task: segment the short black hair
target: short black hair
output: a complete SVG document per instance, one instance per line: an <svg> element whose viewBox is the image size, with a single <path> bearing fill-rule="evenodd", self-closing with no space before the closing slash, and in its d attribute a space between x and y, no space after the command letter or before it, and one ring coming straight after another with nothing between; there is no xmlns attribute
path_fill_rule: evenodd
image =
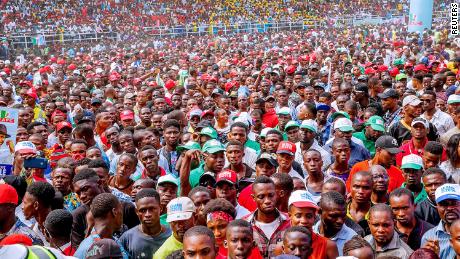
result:
<svg viewBox="0 0 460 259"><path fill-rule="evenodd" d="M79 173L74 176L73 181L74 184L79 181L82 180L91 180L96 182L97 181L100 179L96 172L92 169L87 168L83 169L79 172Z"/></svg>
<svg viewBox="0 0 460 259"><path fill-rule="evenodd" d="M52 206L53 200L55 196L55 190L53 186L50 183L46 182L33 182L29 186L28 185L27 192L33 196L39 201L41 205L48 208Z"/></svg>
<svg viewBox="0 0 460 259"><path fill-rule="evenodd" d="M406 188L401 187L392 191L389 196L389 200L391 200L392 197L400 197L404 195L406 195L408 196L410 200L412 205L414 205L415 204L414 199L414 197L411 191Z"/></svg>
<svg viewBox="0 0 460 259"><path fill-rule="evenodd" d="M227 225L227 230L228 230L233 227L238 227L247 228L250 232L252 237L253 231L251 224L247 221L242 219L237 219L232 221ZM231 232L227 231L227 235Z"/></svg>
<svg viewBox="0 0 460 259"><path fill-rule="evenodd" d="M320 203L320 207L323 208L328 204L334 204L340 206L346 206L346 202L344 196L338 192L334 191L329 191L331 192L326 192L321 194Z"/></svg>
<svg viewBox="0 0 460 259"><path fill-rule="evenodd" d="M88 146L88 144L86 140L82 139L73 139L71 145L76 144L84 144L87 148Z"/></svg>
<svg viewBox="0 0 460 259"><path fill-rule="evenodd" d="M143 198L150 197L155 198L155 199L159 204L160 202L160 198L159 194L155 189L151 188L143 188L145 189L141 189L136 195L135 200L136 202L141 199Z"/></svg>
<svg viewBox="0 0 460 259"><path fill-rule="evenodd" d="M73 132L75 136L80 135L78 136L94 137L94 135L93 128L89 125L85 123L83 124L78 124L75 128Z"/></svg>
<svg viewBox="0 0 460 259"><path fill-rule="evenodd" d="M346 186L343 180L339 178L335 177L331 177L325 181L324 184L331 183L331 184L335 184L339 185L342 191L343 192L338 192L343 196L344 196L346 192Z"/></svg>
<svg viewBox="0 0 460 259"><path fill-rule="evenodd" d="M230 140L229 142L228 140L226 147L233 146L237 146L242 150L244 150L244 146L240 141L236 140Z"/></svg>
<svg viewBox="0 0 460 259"><path fill-rule="evenodd" d="M214 248L215 250L215 237L212 231L208 228L204 226L194 226L186 231L183 237L183 240L187 239L186 238L198 236L208 236L211 240L211 241L214 245L213 249Z"/></svg>
<svg viewBox="0 0 460 259"><path fill-rule="evenodd" d="M177 120L173 119L168 119L164 122L163 129L164 130L165 130L170 127L174 127L180 130L181 128L180 129L180 124Z"/></svg>
<svg viewBox="0 0 460 259"><path fill-rule="evenodd" d="M57 209L53 210L48 214L44 223L44 226L51 236L55 238L70 238L72 230L72 226L73 220L72 214L68 211L64 209Z"/></svg>
<svg viewBox="0 0 460 259"><path fill-rule="evenodd" d="M447 181L447 177L445 173L442 169L434 167L431 167L424 171L423 176L422 174L422 179L427 176L435 174L439 174L445 181L446 183Z"/></svg>
<svg viewBox="0 0 460 259"><path fill-rule="evenodd" d="M278 136L280 140L283 140L283 134L279 131L275 129L273 129L269 130L266 134L266 136L271 135L273 134Z"/></svg>
<svg viewBox="0 0 460 259"><path fill-rule="evenodd" d="M127 157L133 161L134 161L134 163L137 167L138 159L135 155L134 155L130 153L125 153L121 154L118 160L119 161L120 161L122 157L126 156Z"/></svg>
<svg viewBox="0 0 460 259"><path fill-rule="evenodd" d="M113 194L109 193L103 193L99 194L94 198L90 207L91 212L94 218L103 218L113 209L120 203L117 198Z"/></svg>
<svg viewBox="0 0 460 259"><path fill-rule="evenodd" d="M378 212L386 212L390 214L391 216L393 215L392 212L391 207L386 204L380 203L372 206L371 207L369 211L369 218L371 218L373 214L373 213Z"/></svg>
<svg viewBox="0 0 460 259"><path fill-rule="evenodd" d="M234 206L228 201L224 199L220 198L218 198L210 201L205 205L204 210L204 214L208 214L216 211L220 211L224 212L228 214L234 218L236 217L236 210Z"/></svg>
<svg viewBox="0 0 460 259"><path fill-rule="evenodd" d="M139 151L139 153L144 151L146 150L148 150L152 149L156 151L156 148L154 146L150 145L146 145L142 147Z"/></svg>
<svg viewBox="0 0 460 259"><path fill-rule="evenodd" d="M279 182L279 186L280 186L282 190L288 191L290 194L294 189L294 185L292 177L288 174L284 173L276 173L271 176L272 179L277 179Z"/></svg>
<svg viewBox="0 0 460 259"><path fill-rule="evenodd" d="M37 121L34 121L27 125L27 129L26 127L28 133L31 134L36 133L31 131L35 130L34 129L34 127L39 126L44 126L48 129L47 125L45 123Z"/></svg>
<svg viewBox="0 0 460 259"><path fill-rule="evenodd" d="M65 157L60 159L57 162L56 168L67 168L71 169L73 174L76 166L76 161L71 157Z"/></svg>
<svg viewBox="0 0 460 259"><path fill-rule="evenodd" d="M234 129L232 128L236 128L237 127L245 129L246 133L247 133L249 129L247 125L245 123L241 122L237 122L233 123L230 127L230 132Z"/></svg>
<svg viewBox="0 0 460 259"><path fill-rule="evenodd" d="M348 256L350 251L366 247L370 248L374 253L374 249L372 247L365 239L358 235L356 235L346 242L345 243L343 249L343 254L344 256Z"/></svg>
<svg viewBox="0 0 460 259"><path fill-rule="evenodd" d="M92 160L88 163L88 167L89 169L96 168L104 168L105 170L109 171L109 167L108 166L104 160L100 158Z"/></svg>
<svg viewBox="0 0 460 259"><path fill-rule="evenodd" d="M310 238L306 240L311 247L312 241L312 233L306 227L298 226L290 226L285 232L283 236L283 240L286 239L288 234L294 232L300 232L305 234Z"/></svg>
<svg viewBox="0 0 460 259"><path fill-rule="evenodd" d="M83 166L84 165L88 165L92 160L86 157L84 158L79 160L75 163L75 167Z"/></svg>
<svg viewBox="0 0 460 259"><path fill-rule="evenodd" d="M198 187L194 187L189 193L188 196L191 200L191 198L195 193L200 192L204 192L209 194L211 198L211 194L209 190L209 189L203 186L196 186Z"/></svg>
<svg viewBox="0 0 460 259"><path fill-rule="evenodd" d="M257 184L272 184L274 187L274 183L273 181L270 177L263 175L256 177L252 187L252 190L254 190L254 186Z"/></svg>
<svg viewBox="0 0 460 259"><path fill-rule="evenodd" d="M428 141L424 148L424 151L428 152L432 154L440 156L443 152L443 148L442 144L436 141Z"/></svg>

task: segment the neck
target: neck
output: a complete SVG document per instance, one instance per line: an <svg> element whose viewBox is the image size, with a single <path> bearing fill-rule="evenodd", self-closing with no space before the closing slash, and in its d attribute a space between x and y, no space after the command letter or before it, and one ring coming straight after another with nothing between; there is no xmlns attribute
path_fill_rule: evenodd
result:
<svg viewBox="0 0 460 259"><path fill-rule="evenodd" d="M314 183L319 182L323 182L324 178L324 176L322 172L316 173L318 172L310 173L309 171L309 175L308 182L312 182Z"/></svg>
<svg viewBox="0 0 460 259"><path fill-rule="evenodd" d="M420 182L419 184L411 185L406 184L406 188L413 192L417 193L417 194L421 192L423 188L422 184Z"/></svg>
<svg viewBox="0 0 460 259"><path fill-rule="evenodd" d="M338 162L338 160L335 160L334 164L333 165L333 169L334 169L340 172L343 172L348 170L348 162Z"/></svg>
<svg viewBox="0 0 460 259"><path fill-rule="evenodd" d="M140 228L141 232L142 232L147 235L154 236L158 235L161 231L162 229L162 227L159 221L158 224L156 224L152 226L147 226L144 224L140 224Z"/></svg>
<svg viewBox="0 0 460 259"><path fill-rule="evenodd" d="M110 226L109 222L105 222L107 221L105 219L100 221L98 220L95 221L94 226L95 231L100 237L101 238L112 238L114 230Z"/></svg>
<svg viewBox="0 0 460 259"><path fill-rule="evenodd" d="M393 107L388 108L390 109L388 110L392 113L393 113L397 110L398 110L399 107L397 105Z"/></svg>
<svg viewBox="0 0 460 259"><path fill-rule="evenodd" d="M284 173L288 174L290 171L291 167L283 167L279 166L278 168L278 172L280 173Z"/></svg>
<svg viewBox="0 0 460 259"><path fill-rule="evenodd" d="M325 228L325 224L322 222L321 221L319 232L320 230L320 235L321 233L324 237L329 238L333 237L338 233L336 232L331 231L331 229L329 229Z"/></svg>
<svg viewBox="0 0 460 259"><path fill-rule="evenodd" d="M356 200L353 199L350 205L350 209L354 209L356 211L361 211L365 212L369 211L370 207L371 207L371 203L369 202L361 203L357 203Z"/></svg>
<svg viewBox="0 0 460 259"><path fill-rule="evenodd" d="M309 142L300 142L300 143L301 150L305 150L304 151L309 149L311 147L314 142L314 140L310 140Z"/></svg>
<svg viewBox="0 0 460 259"><path fill-rule="evenodd" d="M176 150L176 146L171 145L167 143L166 142L165 149L168 151L175 151Z"/></svg>
<svg viewBox="0 0 460 259"><path fill-rule="evenodd" d="M116 154L122 153L122 149L120 145L118 144L112 144L111 147L114 153L118 153Z"/></svg>
<svg viewBox="0 0 460 259"><path fill-rule="evenodd" d="M153 179L154 179L161 174L161 173L158 166L156 168L150 171L148 170L146 170L147 174L147 176Z"/></svg>
<svg viewBox="0 0 460 259"><path fill-rule="evenodd" d="M9 218L2 222L1 222L2 224L0 226L0 233L7 233L14 225L16 221L16 218L14 213L10 213L10 214Z"/></svg>
<svg viewBox="0 0 460 259"><path fill-rule="evenodd" d="M413 138L414 147L418 149L423 149L425 145L425 138Z"/></svg>
<svg viewBox="0 0 460 259"><path fill-rule="evenodd" d="M377 192L373 191L371 195L371 200L374 204L379 203L386 203L388 201L388 197L386 192Z"/></svg>
<svg viewBox="0 0 460 259"><path fill-rule="evenodd" d="M39 226L43 226L44 223L46 219L46 217L49 213L51 210L51 208L48 208L41 210L38 212L38 216L36 217L35 217Z"/></svg>
<svg viewBox="0 0 460 259"><path fill-rule="evenodd" d="M131 181L129 177L128 178L120 177L115 177L115 182L118 187L124 187L128 185Z"/></svg>
<svg viewBox="0 0 460 259"><path fill-rule="evenodd" d="M57 248L58 248L70 242L70 238L66 239L54 239L53 238L52 243L56 249Z"/></svg>
<svg viewBox="0 0 460 259"><path fill-rule="evenodd" d="M410 220L407 224L403 224L396 220L396 225L399 230L401 228L406 229L411 229L415 228L417 221L415 217L413 217L412 220Z"/></svg>
<svg viewBox="0 0 460 259"><path fill-rule="evenodd" d="M263 223L270 223L274 221L279 215L278 211L277 210L271 211L273 212L267 213L268 214L262 212L262 211L258 209L257 211L256 220Z"/></svg>
<svg viewBox="0 0 460 259"><path fill-rule="evenodd" d="M427 110L425 111L426 115L431 117L432 116L433 116L436 111L436 108L435 107L430 110Z"/></svg>
<svg viewBox="0 0 460 259"><path fill-rule="evenodd" d="M227 122L225 121L219 121L218 119L217 124L217 125L219 128L223 128L226 127Z"/></svg>
<svg viewBox="0 0 460 259"><path fill-rule="evenodd" d="M413 118L413 117L405 115L403 118L403 120L406 124L410 126L412 122Z"/></svg>
<svg viewBox="0 0 460 259"><path fill-rule="evenodd" d="M237 174L243 173L243 177L244 176L245 170L245 168L242 162L238 164L231 164L230 163L229 168L232 170L236 172L237 172Z"/></svg>

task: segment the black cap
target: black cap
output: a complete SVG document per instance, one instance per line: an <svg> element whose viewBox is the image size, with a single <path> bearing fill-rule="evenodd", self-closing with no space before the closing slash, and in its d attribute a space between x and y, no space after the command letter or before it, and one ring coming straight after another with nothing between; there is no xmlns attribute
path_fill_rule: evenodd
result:
<svg viewBox="0 0 460 259"><path fill-rule="evenodd" d="M390 153L393 154L397 154L401 152L402 152L399 148L399 146L397 140L391 136L387 135L383 135L376 140L375 144L375 148L380 148L384 149Z"/></svg>
<svg viewBox="0 0 460 259"><path fill-rule="evenodd" d="M278 165L278 163L274 156L268 153L264 152L259 155L256 161L256 164L263 160L265 160L269 162L272 166L277 167Z"/></svg>
<svg viewBox="0 0 460 259"><path fill-rule="evenodd" d="M207 172L200 176L199 181L199 185L202 186L206 187L208 186L212 186L214 187L216 183L216 179L214 174L211 172Z"/></svg>
<svg viewBox="0 0 460 259"><path fill-rule="evenodd" d="M114 240L110 239L101 239L96 241L91 245L86 254L86 259L102 259L104 258L119 259L123 258L123 255L121 251L120 247Z"/></svg>
<svg viewBox="0 0 460 259"><path fill-rule="evenodd" d="M83 116L80 120L79 119L77 124L80 124L86 122L95 122L95 120L93 116Z"/></svg>
<svg viewBox="0 0 460 259"><path fill-rule="evenodd" d="M305 88L309 86L309 84L305 82L299 82L301 83L297 84L296 88Z"/></svg>
<svg viewBox="0 0 460 259"><path fill-rule="evenodd" d="M98 98L92 98L91 101L91 105L96 104L102 104L102 100Z"/></svg>
<svg viewBox="0 0 460 259"><path fill-rule="evenodd" d="M366 84L362 83L359 84L355 87L355 91L358 92L363 92L368 93L368 88Z"/></svg>
<svg viewBox="0 0 460 259"><path fill-rule="evenodd" d="M395 89L391 88L388 88L384 90L383 93L378 94L378 97L382 99L390 98L394 98L398 99L399 98L399 94L398 93Z"/></svg>

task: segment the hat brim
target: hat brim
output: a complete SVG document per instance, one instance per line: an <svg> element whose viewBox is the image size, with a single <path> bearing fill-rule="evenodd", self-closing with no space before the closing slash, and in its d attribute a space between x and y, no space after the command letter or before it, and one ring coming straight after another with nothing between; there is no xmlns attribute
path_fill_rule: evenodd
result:
<svg viewBox="0 0 460 259"><path fill-rule="evenodd" d="M455 104L460 103L460 100L452 100L447 102L449 104Z"/></svg>
<svg viewBox="0 0 460 259"><path fill-rule="evenodd" d="M300 126L301 129L307 129L315 133L317 132L316 129L310 126L307 126L303 125L305 126Z"/></svg>
<svg viewBox="0 0 460 259"><path fill-rule="evenodd" d="M166 222L170 223L171 222L185 220L189 219L193 216L193 212L179 212L181 213L176 213L168 215L167 214Z"/></svg>
<svg viewBox="0 0 460 259"><path fill-rule="evenodd" d="M398 148L385 148L385 150L389 152L391 154L397 154L402 152L402 150Z"/></svg>
<svg viewBox="0 0 460 259"><path fill-rule="evenodd" d="M343 126L335 128L343 132L350 132L354 131L354 128L351 126Z"/></svg>
<svg viewBox="0 0 460 259"><path fill-rule="evenodd" d="M211 138L212 139L217 139L217 136L212 136L212 134L208 133L201 133L200 131L199 135L201 136L205 135L203 136L207 136Z"/></svg>
<svg viewBox="0 0 460 259"><path fill-rule="evenodd" d="M220 152L224 152L225 150L225 148L217 147L213 147L211 148L210 148L205 151L202 152L204 152L212 154Z"/></svg>
<svg viewBox="0 0 460 259"><path fill-rule="evenodd" d="M410 126L412 127L416 125L416 124L420 124L424 126L426 129L430 127L428 126L423 122L421 121L416 121Z"/></svg>
<svg viewBox="0 0 460 259"><path fill-rule="evenodd" d="M423 168L423 166L418 164L412 163L405 163L407 164L402 164L401 169L412 169L419 170Z"/></svg>
<svg viewBox="0 0 460 259"><path fill-rule="evenodd" d="M320 105L317 107L317 111L321 111L319 110L324 111L328 111L330 110L330 106L326 105Z"/></svg>
<svg viewBox="0 0 460 259"><path fill-rule="evenodd" d="M297 201L299 202L294 202L290 204L293 205L298 208L311 208L317 210L320 208L315 204L311 202L307 201Z"/></svg>
<svg viewBox="0 0 460 259"><path fill-rule="evenodd" d="M232 185L236 185L236 183L231 181L232 180L226 179L219 179L215 184L216 186L222 183L227 183Z"/></svg>
<svg viewBox="0 0 460 259"><path fill-rule="evenodd" d="M162 181L157 183L157 187L158 186L165 183L171 183L177 186L179 186L179 184L178 183L171 180L164 180Z"/></svg>
<svg viewBox="0 0 460 259"><path fill-rule="evenodd" d="M264 158L260 158L256 160L256 164L261 162L265 160L266 161L274 167L277 167L278 166L277 162L273 161L269 160L271 159Z"/></svg>
<svg viewBox="0 0 460 259"><path fill-rule="evenodd" d="M436 203L439 203L445 200L451 199L452 200L460 200L460 195L458 194L446 194L436 199Z"/></svg>
<svg viewBox="0 0 460 259"><path fill-rule="evenodd" d="M288 131L288 129L296 127L299 128L299 125L287 125L289 126L285 126L284 130L287 131Z"/></svg>
<svg viewBox="0 0 460 259"><path fill-rule="evenodd" d="M275 152L277 153L275 154L287 154L293 156L295 155L295 153L285 150L280 150Z"/></svg>
<svg viewBox="0 0 460 259"><path fill-rule="evenodd" d="M382 132L385 132L385 128L381 125L377 124L370 124L371 128L374 130Z"/></svg>
<svg viewBox="0 0 460 259"><path fill-rule="evenodd" d="M415 99L417 100L414 100L411 102L406 105L417 106L422 103L419 99Z"/></svg>

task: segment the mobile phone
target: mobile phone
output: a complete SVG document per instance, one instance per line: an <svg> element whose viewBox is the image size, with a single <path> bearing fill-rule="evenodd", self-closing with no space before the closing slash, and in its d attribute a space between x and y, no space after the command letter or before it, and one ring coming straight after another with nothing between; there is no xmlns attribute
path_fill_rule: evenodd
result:
<svg viewBox="0 0 460 259"><path fill-rule="evenodd" d="M24 168L29 168L46 169L48 166L48 160L44 158L31 158L29 159L25 159L24 162Z"/></svg>

